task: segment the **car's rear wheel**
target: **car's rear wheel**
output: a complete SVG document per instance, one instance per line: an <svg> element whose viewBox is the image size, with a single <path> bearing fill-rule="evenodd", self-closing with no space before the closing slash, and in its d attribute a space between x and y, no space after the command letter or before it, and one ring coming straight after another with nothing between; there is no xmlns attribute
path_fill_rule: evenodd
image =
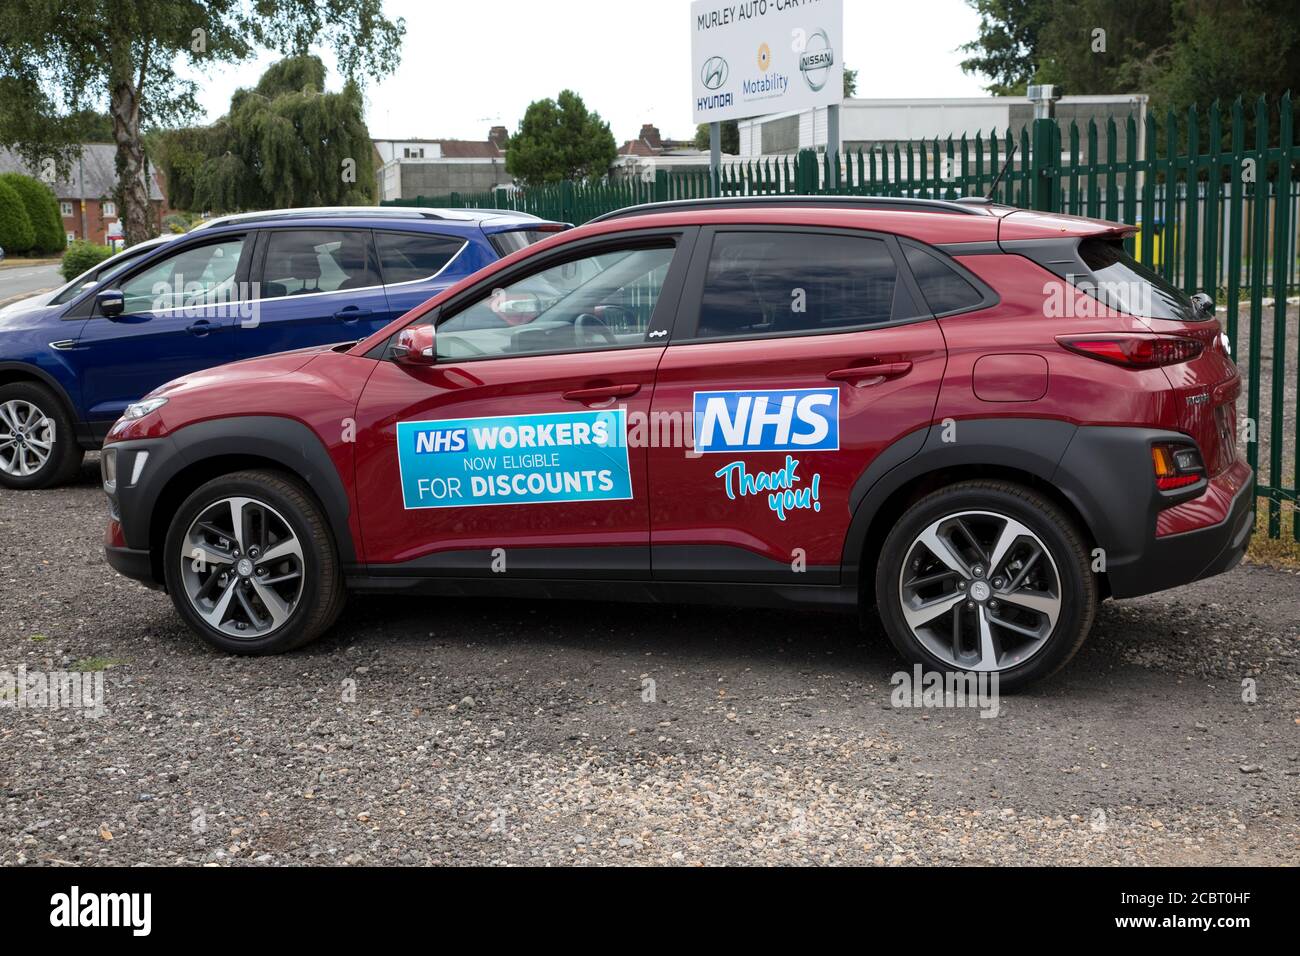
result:
<svg viewBox="0 0 1300 956"><path fill-rule="evenodd" d="M84 451L77 442L71 419L61 402L49 388L32 382L14 382L0 387L0 485L14 489L42 489L71 480L84 459Z"/></svg>
<svg viewBox="0 0 1300 956"><path fill-rule="evenodd" d="M305 487L278 472L246 471L215 478L192 493L172 518L165 543L164 566L167 588L179 612L196 632L219 649L240 654L265 654L292 650L316 638L332 624L344 604L345 592L335 544L319 504Z"/></svg>
<svg viewBox="0 0 1300 956"><path fill-rule="evenodd" d="M1055 672L1075 654L1088 635L1095 611L1098 590L1079 531L1058 507L1030 489L1007 482L975 481L956 484L928 495L909 508L884 542L876 578L877 605L891 643L908 659L939 670L998 673L1000 689L1011 691Z"/></svg>

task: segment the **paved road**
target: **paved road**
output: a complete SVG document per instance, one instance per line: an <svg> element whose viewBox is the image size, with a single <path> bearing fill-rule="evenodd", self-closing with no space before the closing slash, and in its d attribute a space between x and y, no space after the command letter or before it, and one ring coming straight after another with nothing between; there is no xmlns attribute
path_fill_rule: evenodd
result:
<svg viewBox="0 0 1300 956"><path fill-rule="evenodd" d="M0 267L0 306L22 296L35 293L62 285L64 281L59 271L59 264L38 266L17 265Z"/></svg>
<svg viewBox="0 0 1300 956"><path fill-rule="evenodd" d="M1091 641L1063 674L1025 694L1002 698L999 717L983 719L976 710L896 709L890 680L902 667L882 637L858 634L844 618L816 614L603 604L372 598L354 600L331 635L293 655L248 659L215 654L180 626L167 598L112 574L100 557L105 505L91 457L76 486L50 492L0 493L0 671L105 668L104 716L90 721L64 711L0 709L0 864L79 863L913 863L1296 864L1300 857L1300 575L1254 566L1162 595L1103 605Z"/></svg>

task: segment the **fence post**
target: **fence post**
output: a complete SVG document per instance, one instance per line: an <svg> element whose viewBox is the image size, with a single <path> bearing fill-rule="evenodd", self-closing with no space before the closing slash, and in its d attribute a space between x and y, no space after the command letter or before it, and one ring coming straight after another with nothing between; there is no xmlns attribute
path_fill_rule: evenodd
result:
<svg viewBox="0 0 1300 956"><path fill-rule="evenodd" d="M1031 158L1032 178L1031 201L1034 210L1060 212L1060 185L1058 175L1060 160L1060 131L1054 119L1034 119L1032 123L1032 143Z"/></svg>
<svg viewBox="0 0 1300 956"><path fill-rule="evenodd" d="M561 181L560 197L561 201L560 221L565 222L572 222L573 198L573 181L566 179Z"/></svg>
<svg viewBox="0 0 1300 956"><path fill-rule="evenodd" d="M815 151L810 149L803 149L797 154L795 168L795 193L802 195L814 194L817 190L818 179L817 156Z"/></svg>
<svg viewBox="0 0 1300 956"><path fill-rule="evenodd" d="M663 202L669 200L668 177L668 171L665 169L656 169L654 179L654 185L653 200L656 202Z"/></svg>

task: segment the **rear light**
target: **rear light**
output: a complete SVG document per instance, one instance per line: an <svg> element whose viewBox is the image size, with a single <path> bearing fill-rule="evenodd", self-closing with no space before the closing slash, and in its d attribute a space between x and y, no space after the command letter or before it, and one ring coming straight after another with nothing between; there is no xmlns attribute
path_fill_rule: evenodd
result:
<svg viewBox="0 0 1300 956"><path fill-rule="evenodd" d="M1106 333L1098 335L1075 335L1059 336L1055 339L1061 346L1076 353L1126 367L1144 369L1187 362L1201 355L1205 345L1196 339L1174 335L1138 333Z"/></svg>
<svg viewBox="0 0 1300 956"><path fill-rule="evenodd" d="M1205 477L1205 468L1199 450L1192 445L1171 443L1157 443L1152 446L1151 453L1157 488L1162 491L1175 490L1193 485Z"/></svg>

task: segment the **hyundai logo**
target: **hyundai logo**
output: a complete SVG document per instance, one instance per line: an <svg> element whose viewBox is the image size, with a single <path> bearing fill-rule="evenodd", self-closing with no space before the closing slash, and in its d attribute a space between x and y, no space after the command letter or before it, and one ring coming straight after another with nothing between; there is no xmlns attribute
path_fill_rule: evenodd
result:
<svg viewBox="0 0 1300 956"><path fill-rule="evenodd" d="M719 56L713 56L706 60L703 66L701 76L702 83L707 89L716 90L723 86L728 78L729 68L726 60Z"/></svg>
<svg viewBox="0 0 1300 956"><path fill-rule="evenodd" d="M800 71L811 90L820 91L825 85L831 73L831 68L834 62L833 52L825 30L820 29L809 36L807 43L799 62Z"/></svg>

